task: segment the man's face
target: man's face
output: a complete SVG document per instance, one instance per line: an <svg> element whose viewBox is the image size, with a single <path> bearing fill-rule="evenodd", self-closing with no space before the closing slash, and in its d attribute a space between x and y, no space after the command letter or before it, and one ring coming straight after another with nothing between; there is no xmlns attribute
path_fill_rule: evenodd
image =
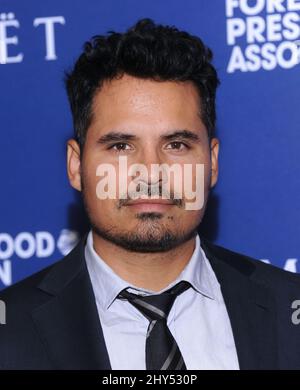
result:
<svg viewBox="0 0 300 390"><path fill-rule="evenodd" d="M218 142L215 138L209 143L207 131L200 116L200 98L195 86L190 82L156 81L135 78L126 74L121 78L106 82L96 94L93 103L93 117L91 125L88 130L81 160L79 146L73 139L68 142L68 172L71 185L78 190L82 191L85 205L92 227L99 236L128 250L139 252L156 252L169 250L192 238L195 234L203 216L209 190L217 181L217 170ZM170 200L164 199L165 204L138 204L129 199L131 184L134 177L143 190L149 190L149 198L151 198L151 186L162 189L161 182L151 171L152 164L179 164L183 172L186 164L193 167L192 181L194 191L196 183L196 164L204 164L204 189L204 206L197 210L189 210L185 207L187 200L183 189L181 200L174 199L177 189L174 176L170 176ZM108 164L115 169L117 195L116 199L98 199L97 186L101 178L95 174L102 164ZM125 187L119 187L119 156L126 157L128 169L132 164L143 164L148 170L148 176L141 174L131 175L123 175L127 184L127 199L120 200L120 194L124 195ZM162 198L161 192L158 198Z"/></svg>

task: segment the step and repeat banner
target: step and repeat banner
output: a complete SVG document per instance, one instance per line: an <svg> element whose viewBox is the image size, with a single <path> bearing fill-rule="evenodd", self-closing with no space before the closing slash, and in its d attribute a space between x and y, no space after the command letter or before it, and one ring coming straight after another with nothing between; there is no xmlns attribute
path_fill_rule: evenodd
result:
<svg viewBox="0 0 300 390"><path fill-rule="evenodd" d="M219 181L212 194L201 232L213 242L293 272L300 272L300 161L300 0L53 0L49 2L37 0L0 0L0 160L1 180L0 203L0 289L8 286L60 259L72 249L79 238L88 228L79 196L69 185L66 172L66 141L72 134L72 122L63 82L64 71L70 68L81 51L83 43L95 34L103 34L110 30L124 31L140 18L148 17L159 23L174 25L200 37L213 50L215 63L221 82L217 97L218 126L217 133L221 143Z"/></svg>

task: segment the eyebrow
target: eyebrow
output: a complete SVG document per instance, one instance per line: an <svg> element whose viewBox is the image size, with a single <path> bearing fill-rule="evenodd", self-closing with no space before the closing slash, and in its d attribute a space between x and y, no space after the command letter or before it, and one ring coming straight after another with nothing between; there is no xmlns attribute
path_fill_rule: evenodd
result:
<svg viewBox="0 0 300 390"><path fill-rule="evenodd" d="M98 139L97 143L102 144L107 144L111 142L122 142L134 140L138 140L140 138L133 134L114 131L112 131L102 136ZM175 139L188 140L195 143L200 141L200 137L195 133L189 130L184 129L182 130L175 130L169 133L161 135L160 139L164 141L171 141Z"/></svg>
<svg viewBox="0 0 300 390"><path fill-rule="evenodd" d="M129 141L137 138L136 136L132 134L114 131L112 131L102 136L98 139L97 143L102 144L106 144L112 142Z"/></svg>
<svg viewBox="0 0 300 390"><path fill-rule="evenodd" d="M176 130L171 133L163 135L160 138L166 141L169 141L175 139L180 139L189 140L193 142L199 142L200 140L200 136L195 133L189 130L183 129L185 130Z"/></svg>

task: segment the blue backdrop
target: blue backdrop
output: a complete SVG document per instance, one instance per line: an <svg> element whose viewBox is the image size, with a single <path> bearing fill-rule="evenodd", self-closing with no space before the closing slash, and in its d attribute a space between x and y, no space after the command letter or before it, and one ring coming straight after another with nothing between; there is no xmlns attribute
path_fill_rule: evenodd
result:
<svg viewBox="0 0 300 390"><path fill-rule="evenodd" d="M299 235L300 211L299 203L300 183L299 167L300 135L299 105L300 99L299 46L300 38L300 1L234 0L53 0L47 3L36 0L0 0L0 99L1 121L0 150L1 186L0 209L0 288L11 284L59 259L70 250L87 227L78 195L69 186L65 167L66 141L72 134L71 116L63 83L63 71L71 66L81 51L83 43L93 35L105 33L109 30L124 31L141 17L149 17L160 23L171 24L201 37L214 53L214 62L222 83L217 95L218 131L221 145L219 182L212 196L202 230L214 242L294 272L299 271L298 259L300 255Z"/></svg>

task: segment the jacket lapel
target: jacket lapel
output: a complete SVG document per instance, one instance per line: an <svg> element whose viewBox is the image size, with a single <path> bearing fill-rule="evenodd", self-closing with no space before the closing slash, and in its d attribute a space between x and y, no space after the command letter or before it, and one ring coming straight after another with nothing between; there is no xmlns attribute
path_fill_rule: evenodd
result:
<svg viewBox="0 0 300 390"><path fill-rule="evenodd" d="M50 272L38 287L51 296L47 302L33 311L32 317L40 336L43 341L54 369L111 369L108 355L91 284L84 259L85 236L71 253L62 261L54 265Z"/></svg>
<svg viewBox="0 0 300 390"><path fill-rule="evenodd" d="M234 338L236 346L240 369L276 369L278 364L278 353L276 333L276 323L275 302L270 290L256 279L256 267L255 262L251 261L247 258L213 245L202 239L201 244L213 268L219 282L225 303L231 323Z"/></svg>

